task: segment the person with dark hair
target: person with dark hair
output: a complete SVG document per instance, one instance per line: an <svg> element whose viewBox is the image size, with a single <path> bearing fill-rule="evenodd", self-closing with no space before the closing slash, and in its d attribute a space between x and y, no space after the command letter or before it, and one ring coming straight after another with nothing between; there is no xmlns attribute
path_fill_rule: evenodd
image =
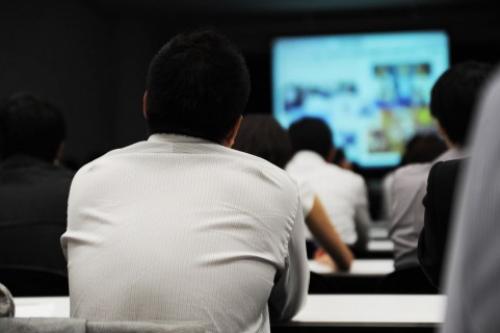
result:
<svg viewBox="0 0 500 333"><path fill-rule="evenodd" d="M335 156L333 162L336 165L343 169L349 170L353 170L353 164L349 161L342 148L336 148Z"/></svg>
<svg viewBox="0 0 500 333"><path fill-rule="evenodd" d="M237 150L258 156L272 163L281 168L284 168L292 156L292 148L290 139L288 134L272 116L268 115L248 115L243 121L233 148ZM301 198L301 202L306 224L309 230L324 248L333 260L333 265L339 270L349 270L354 257L352 253L349 249L342 241L332 224L319 198L306 181L300 181L298 185ZM307 238L313 238L309 232L309 234Z"/></svg>
<svg viewBox="0 0 500 333"><path fill-rule="evenodd" d="M242 54L224 37L211 29L176 35L159 51L150 64L143 111L150 134L149 139L109 153L91 162L79 170L72 184L68 210L68 230L60 240L69 262L71 313L73 317L90 319L186 321L203 324L209 332L270 332L270 320L288 320L301 309L307 294L309 272L306 254L302 211L297 186L285 171L260 158L231 149L238 132L250 90L249 73Z"/></svg>
<svg viewBox="0 0 500 333"><path fill-rule="evenodd" d="M295 154L285 169L298 181L307 181L312 187L324 204L329 217L345 243L357 250L364 250L368 237L368 231L371 221L369 210L366 185L362 177L349 170L345 170L331 163L335 155L332 132L328 126L323 120L315 118L304 118L290 125L289 132L294 153Z"/></svg>
<svg viewBox="0 0 500 333"><path fill-rule="evenodd" d="M445 266L447 270L444 275L447 298L446 314L441 333L488 333L500 331L500 317L497 312L500 305L500 253L499 248L500 226L499 220L500 212L500 183L498 182L500 154L500 133L498 129L500 125L500 73L497 67L495 74L482 90L481 97L476 105L476 118L473 123L469 144L471 151L471 156L466 165L460 172L452 218L447 253L448 262ZM441 171L445 172L461 166L450 164Z"/></svg>
<svg viewBox="0 0 500 333"><path fill-rule="evenodd" d="M0 100L0 266L22 266L48 270L61 274L67 275L66 263L59 246L59 239L66 228L67 212L67 201L73 173L58 166L62 154L65 137L65 123L60 110L50 103L32 94L22 93Z"/></svg>
<svg viewBox="0 0 500 333"><path fill-rule="evenodd" d="M425 209L422 202L426 193L427 179L431 168L436 162L463 158L467 156L466 147L466 140L468 133L468 127L473 117L474 106L478 95L491 70L491 66L476 62L466 62L451 67L441 75L433 87L431 93L431 100L430 104L431 112L438 122L439 130L447 145L448 150L430 163L412 164L397 170L395 174L390 196L394 199L389 213L390 221L390 236L395 246L395 269L401 269L407 267L419 266L417 251L418 239L424 224L424 215Z"/></svg>
<svg viewBox="0 0 500 333"><path fill-rule="evenodd" d="M416 135L406 143L404 152L399 167L403 167L407 165L418 163L427 163L431 162L437 158L447 150L445 142L437 134L431 133L419 134ZM390 208L394 199L391 196L392 186L396 169L385 176L382 182L383 195L382 206L382 219L388 219Z"/></svg>

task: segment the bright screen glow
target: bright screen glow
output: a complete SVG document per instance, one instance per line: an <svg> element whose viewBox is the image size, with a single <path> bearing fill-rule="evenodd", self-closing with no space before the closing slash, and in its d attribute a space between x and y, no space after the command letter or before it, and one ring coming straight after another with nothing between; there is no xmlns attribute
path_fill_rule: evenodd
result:
<svg viewBox="0 0 500 333"><path fill-rule="evenodd" d="M394 33L277 38L273 43L272 69L273 73L273 114L285 128L295 121L306 116L321 118L329 124L334 133L335 145L344 149L347 158L363 167L389 167L399 164L406 141L419 132L436 131L436 124L429 112L430 90L437 79L449 66L448 38L445 32Z"/></svg>

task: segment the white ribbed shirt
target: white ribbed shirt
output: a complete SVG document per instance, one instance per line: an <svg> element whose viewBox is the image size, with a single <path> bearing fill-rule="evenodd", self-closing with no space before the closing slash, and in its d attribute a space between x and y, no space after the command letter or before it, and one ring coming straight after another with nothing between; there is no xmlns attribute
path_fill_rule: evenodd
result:
<svg viewBox="0 0 500 333"><path fill-rule="evenodd" d="M306 182L310 185L321 200L334 226L344 242L350 245L354 244L358 239L356 223L360 225L358 229L362 229L370 224L369 209L366 186L362 177L348 170L341 169L335 165L328 163L318 154L312 151L298 151L286 167L289 174L300 182Z"/></svg>
<svg viewBox="0 0 500 333"><path fill-rule="evenodd" d="M270 332L270 315L288 319L298 312L306 298L309 276L305 247L303 217L297 186L285 172L262 159L193 137L161 134L152 136L146 141L113 151L83 167L75 176L70 192L68 212L68 228L61 241L67 257L70 286L71 313L73 317L100 320L181 321L204 324L208 332Z"/></svg>

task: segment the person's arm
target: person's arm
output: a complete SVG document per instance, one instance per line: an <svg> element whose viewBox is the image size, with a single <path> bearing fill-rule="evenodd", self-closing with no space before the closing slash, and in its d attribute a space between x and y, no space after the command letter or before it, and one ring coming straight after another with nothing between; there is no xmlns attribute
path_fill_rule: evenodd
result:
<svg viewBox="0 0 500 333"><path fill-rule="evenodd" d="M307 226L315 238L319 242L334 261L339 270L349 270L354 257L351 251L344 243L332 224L319 198L316 196L314 199L313 207L308 215L305 219Z"/></svg>
<svg viewBox="0 0 500 333"><path fill-rule="evenodd" d="M288 250L285 259L285 268L279 272L269 299L270 317L272 321L285 321L293 318L305 304L308 291L309 281L309 268L307 258L304 233L304 222L302 210L297 204L295 217L288 244Z"/></svg>

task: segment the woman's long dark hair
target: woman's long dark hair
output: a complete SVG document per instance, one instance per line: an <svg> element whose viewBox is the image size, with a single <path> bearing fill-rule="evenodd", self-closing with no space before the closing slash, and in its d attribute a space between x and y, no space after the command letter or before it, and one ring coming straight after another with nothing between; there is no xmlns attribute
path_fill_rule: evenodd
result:
<svg viewBox="0 0 500 333"><path fill-rule="evenodd" d="M248 153L262 158L272 163L283 169L292 157L292 148L290 139L287 131L283 129L276 119L269 115L248 115L244 117L234 144L233 149Z"/></svg>

